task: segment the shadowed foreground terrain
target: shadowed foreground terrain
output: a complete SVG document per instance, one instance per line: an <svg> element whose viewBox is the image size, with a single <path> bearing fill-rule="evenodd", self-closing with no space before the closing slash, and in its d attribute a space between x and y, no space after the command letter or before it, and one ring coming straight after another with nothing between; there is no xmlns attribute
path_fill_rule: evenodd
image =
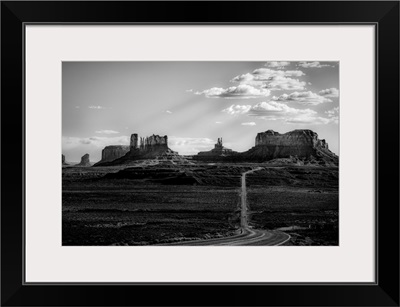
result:
<svg viewBox="0 0 400 307"><path fill-rule="evenodd" d="M250 217L249 222L250 228L262 230L279 230L288 234L292 238L284 245L338 245L338 167L302 166L274 166L260 163L254 164L248 163L236 164L194 163L189 165L155 164L88 168L70 167L63 168L62 221L62 245L146 245L176 243L192 240L200 240L240 235L240 178L242 173L258 167L262 169L247 176L247 200Z"/></svg>

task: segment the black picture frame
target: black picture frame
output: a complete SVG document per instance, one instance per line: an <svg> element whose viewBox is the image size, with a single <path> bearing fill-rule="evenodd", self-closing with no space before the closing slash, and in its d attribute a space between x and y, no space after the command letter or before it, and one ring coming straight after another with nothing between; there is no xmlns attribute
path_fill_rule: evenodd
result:
<svg viewBox="0 0 400 307"><path fill-rule="evenodd" d="M249 2L231 1L199 2L195 1L183 2L128 1L114 2L45 1L41 2L3 1L1 7L1 190L1 306L211 306L399 306L399 1L354 1L342 2L320 1L273 2L263 1ZM214 283L166 284L53 284L28 285L23 282L23 247L24 157L24 26L28 23L69 23L206 24L374 24L376 31L376 178L376 215L377 237L376 264L377 268L376 283L370 284L341 283L337 284L284 284L241 283L223 284Z"/></svg>

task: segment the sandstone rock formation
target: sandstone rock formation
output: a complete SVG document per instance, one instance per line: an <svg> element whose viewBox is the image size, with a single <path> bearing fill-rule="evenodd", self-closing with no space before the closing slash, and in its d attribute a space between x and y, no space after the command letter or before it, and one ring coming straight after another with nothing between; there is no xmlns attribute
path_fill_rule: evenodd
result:
<svg viewBox="0 0 400 307"><path fill-rule="evenodd" d="M331 152L325 140L318 139L318 134L310 130L305 129L303 130L296 130L281 134L272 130L256 134L255 146L246 152L240 154L240 157L245 160L262 162L275 159L295 157L298 159L313 161L321 164L325 163L338 165L338 156Z"/></svg>
<svg viewBox="0 0 400 307"><path fill-rule="evenodd" d="M85 155L81 157L81 159L80 163L75 166L79 166L86 167L91 166L89 156L89 154L85 154Z"/></svg>
<svg viewBox="0 0 400 307"><path fill-rule="evenodd" d="M123 156L128 152L129 152L131 147L127 145L109 145L111 146L106 146L102 151L102 159L93 166L95 166L98 164L115 160Z"/></svg>
<svg viewBox="0 0 400 307"><path fill-rule="evenodd" d="M175 159L179 157L178 153L171 150L168 146L168 137L166 136L153 135L149 137L141 137L139 138L137 134L132 134L130 140L129 151L123 156L113 161L104 162L98 163L94 166L109 166L114 165L129 164L129 162L137 160L152 159Z"/></svg>
<svg viewBox="0 0 400 307"><path fill-rule="evenodd" d="M65 155L62 154L62 165L64 166L65 165L69 165L67 162L66 164Z"/></svg>
<svg viewBox="0 0 400 307"><path fill-rule="evenodd" d="M209 161L223 161L225 157L235 155L238 153L230 149L224 147L222 142L222 138L218 138L218 140L213 149L209 151L199 152L196 156L192 156L194 160Z"/></svg>

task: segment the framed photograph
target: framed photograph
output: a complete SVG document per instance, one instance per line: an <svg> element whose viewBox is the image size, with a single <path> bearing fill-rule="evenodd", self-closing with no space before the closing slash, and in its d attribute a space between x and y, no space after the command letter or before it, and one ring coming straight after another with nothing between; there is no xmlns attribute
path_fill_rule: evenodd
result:
<svg viewBox="0 0 400 307"><path fill-rule="evenodd" d="M149 1L33 2L3 1L1 5L2 48L1 229L1 304L5 306L223 306L399 306L399 1L330 2L326 1L268 2L163 2Z"/></svg>

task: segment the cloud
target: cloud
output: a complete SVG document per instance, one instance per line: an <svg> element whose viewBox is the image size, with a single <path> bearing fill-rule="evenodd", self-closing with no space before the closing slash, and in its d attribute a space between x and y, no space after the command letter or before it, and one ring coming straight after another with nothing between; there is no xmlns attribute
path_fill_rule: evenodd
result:
<svg viewBox="0 0 400 307"><path fill-rule="evenodd" d="M169 114L172 114L173 112L168 110L164 111Z"/></svg>
<svg viewBox="0 0 400 307"><path fill-rule="evenodd" d="M190 93L193 92L193 89L189 89L184 92L186 92Z"/></svg>
<svg viewBox="0 0 400 307"><path fill-rule="evenodd" d="M290 62L286 61L269 61L271 62L267 62L264 66L271 68L282 68L286 66L290 65Z"/></svg>
<svg viewBox="0 0 400 307"><path fill-rule="evenodd" d="M243 74L235 77L230 82L238 82L242 84L248 84L258 88L265 88L271 90L303 90L307 82L300 81L299 79L294 79L291 77L299 77L304 75L303 71L297 70L284 71L282 70L274 70L266 68L259 68L250 73Z"/></svg>
<svg viewBox="0 0 400 307"><path fill-rule="evenodd" d="M327 97L334 98L339 97L339 90L335 88L328 88L330 89L321 90L318 94L322 96Z"/></svg>
<svg viewBox="0 0 400 307"><path fill-rule="evenodd" d="M321 96L317 94L310 91L304 92L296 92L298 91L289 94L285 94L278 96L274 96L273 95L272 100L277 101L292 101L305 105L316 105L327 102L331 102L332 100L323 96Z"/></svg>
<svg viewBox="0 0 400 307"><path fill-rule="evenodd" d="M90 139L82 139L80 140L79 141L80 144L88 145L92 143Z"/></svg>
<svg viewBox="0 0 400 307"><path fill-rule="evenodd" d="M214 122L217 124L222 124L222 122L218 121Z"/></svg>
<svg viewBox="0 0 400 307"><path fill-rule="evenodd" d="M81 107L79 106L75 106L75 108L79 109Z"/></svg>
<svg viewBox="0 0 400 307"><path fill-rule="evenodd" d="M312 62L308 62L302 61L303 62L299 62L298 66L300 67L307 68L314 68L329 67L333 67L333 65L323 64L317 61Z"/></svg>
<svg viewBox="0 0 400 307"><path fill-rule="evenodd" d="M101 106L92 106L94 105L87 107L90 109L105 109L105 107Z"/></svg>
<svg viewBox="0 0 400 307"><path fill-rule="evenodd" d="M339 107L336 107L332 109L324 112L326 113L329 117L331 117L337 115L339 112Z"/></svg>
<svg viewBox="0 0 400 307"><path fill-rule="evenodd" d="M95 147L99 149L109 145L128 145L130 137L126 136L108 137L100 137L96 136L83 138L78 137L74 137L62 136L62 146L63 150L67 150L82 146L83 145L90 145Z"/></svg>
<svg viewBox="0 0 400 307"><path fill-rule="evenodd" d="M241 85L225 88L227 89L214 87L200 92L196 92L195 95L200 95L204 94L208 98L221 98L232 99L236 98L243 99L265 97L270 95L270 91L267 89L256 88L250 85L246 84L239 84Z"/></svg>
<svg viewBox="0 0 400 307"><path fill-rule="evenodd" d="M253 106L248 115L252 116L256 116L266 120L283 120L289 124L314 124L312 125L321 124L328 124L332 122L337 122L332 118L326 118L318 116L316 111L309 109L297 109L289 107L285 104L280 103L272 101L268 102L263 102Z"/></svg>
<svg viewBox="0 0 400 307"><path fill-rule="evenodd" d="M102 134L116 134L120 133L118 131L110 130L97 130L99 131L95 131L95 133Z"/></svg>
<svg viewBox="0 0 400 307"><path fill-rule="evenodd" d="M251 108L251 105L231 105L231 106L221 111L227 113L231 115L235 115L244 114L248 112Z"/></svg>
<svg viewBox="0 0 400 307"><path fill-rule="evenodd" d="M332 122L336 122L333 120L334 119L315 116L300 115L300 116L295 117L286 119L286 122L290 124L328 124Z"/></svg>
<svg viewBox="0 0 400 307"><path fill-rule="evenodd" d="M241 123L241 125L246 126L254 126L257 124L254 122L244 122L246 123Z"/></svg>
<svg viewBox="0 0 400 307"><path fill-rule="evenodd" d="M178 151L182 155L189 155L196 154L200 151L206 151L210 150L214 147L215 141L209 138L192 138L186 137L168 136L168 146L173 150Z"/></svg>
<svg viewBox="0 0 400 307"><path fill-rule="evenodd" d="M281 119L285 119L291 117L295 117L300 115L307 116L314 116L318 113L310 109L300 109L292 108L287 105L286 104L274 101L270 101L268 102L261 102L251 107L247 113L249 116L253 116L260 117L264 119L275 120Z"/></svg>
<svg viewBox="0 0 400 307"><path fill-rule="evenodd" d="M280 70L276 70L265 68L258 68L260 69L255 69L252 73L248 73L244 74L234 77L231 81L234 82L238 82L259 81L268 81L272 78L277 77L299 77L304 75L303 71L297 70L288 71Z"/></svg>
<svg viewBox="0 0 400 307"><path fill-rule="evenodd" d="M252 106L244 105L233 105L227 109L223 110L227 113L232 115L236 115L240 114L255 117L266 120L281 120L287 123L292 124L326 124L337 121L333 118L326 118L318 116L317 112L313 110L309 109L298 109L290 107L286 104L275 101L269 101L267 102L261 102L257 104Z"/></svg>
<svg viewBox="0 0 400 307"><path fill-rule="evenodd" d="M338 123L339 119L339 107L336 107L332 109L324 112L326 113L324 114L327 114L330 120L335 123Z"/></svg>
<svg viewBox="0 0 400 307"><path fill-rule="evenodd" d="M277 76L272 78L267 82L264 82L264 87L270 90L304 90L305 88L306 82L295 79L285 77L281 77Z"/></svg>

